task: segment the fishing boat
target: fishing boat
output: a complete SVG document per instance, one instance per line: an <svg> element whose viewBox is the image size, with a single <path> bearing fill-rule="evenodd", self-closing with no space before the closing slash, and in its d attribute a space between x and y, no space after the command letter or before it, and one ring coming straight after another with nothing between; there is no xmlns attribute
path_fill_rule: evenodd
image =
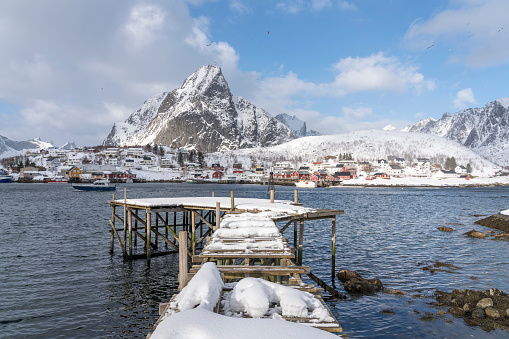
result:
<svg viewBox="0 0 509 339"><path fill-rule="evenodd" d="M88 184L74 184L72 185L74 189L81 191L111 191L116 190L116 185L111 185L110 181L108 180L97 180L92 183Z"/></svg>
<svg viewBox="0 0 509 339"><path fill-rule="evenodd" d="M297 182L296 181L295 186L301 188L306 188L310 187L311 188L315 188L317 187L317 183L313 181L311 181L301 180Z"/></svg>
<svg viewBox="0 0 509 339"><path fill-rule="evenodd" d="M8 173L6 171L2 170L0 170L0 183L10 183L12 180L12 176L8 175Z"/></svg>

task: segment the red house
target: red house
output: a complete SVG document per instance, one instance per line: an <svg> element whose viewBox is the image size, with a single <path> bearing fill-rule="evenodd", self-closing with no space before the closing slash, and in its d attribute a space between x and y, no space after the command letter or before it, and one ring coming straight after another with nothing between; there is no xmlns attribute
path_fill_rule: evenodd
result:
<svg viewBox="0 0 509 339"><path fill-rule="evenodd" d="M214 173L213 171L212 178L213 179L220 179L222 178L224 174L223 173L219 171L215 171Z"/></svg>

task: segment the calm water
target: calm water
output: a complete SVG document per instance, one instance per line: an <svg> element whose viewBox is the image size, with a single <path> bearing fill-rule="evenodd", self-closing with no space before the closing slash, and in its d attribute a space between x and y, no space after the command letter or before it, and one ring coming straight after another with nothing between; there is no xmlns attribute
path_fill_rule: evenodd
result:
<svg viewBox="0 0 509 339"><path fill-rule="evenodd" d="M474 228L485 232L489 229L474 224L476 214L490 215L509 207L509 188L450 188L432 189L404 188L334 188L299 190L299 200L309 207L343 209L345 214L338 217L336 269L353 269L368 278L380 278L384 286L408 292L405 296L379 294L328 303L350 338L377 337L508 338L509 333L501 331L485 332L478 328L466 326L462 320L447 315L433 321L420 320L425 313L439 310L428 305L431 299L416 297L417 293L428 297L437 289L449 291L456 289L488 289L494 287L509 292L509 242L467 238L461 234ZM175 255L153 258L151 268L143 260L123 262L118 245L113 256L109 254L109 225L111 192L76 192L67 184L0 184L0 338L144 338L157 318L158 304L166 301L176 292L178 259ZM236 197L266 198L266 186L246 186L166 184L128 184L128 197L210 196L213 190L217 196L229 196L229 191L234 189ZM332 278L330 248L330 220L306 223L303 262L311 267L313 272L342 291L342 285ZM421 267L438 261L454 264L460 268L453 273L439 272L432 275ZM293 200L293 187L277 187L276 198ZM440 226L450 226L458 231L447 233L436 230Z"/></svg>

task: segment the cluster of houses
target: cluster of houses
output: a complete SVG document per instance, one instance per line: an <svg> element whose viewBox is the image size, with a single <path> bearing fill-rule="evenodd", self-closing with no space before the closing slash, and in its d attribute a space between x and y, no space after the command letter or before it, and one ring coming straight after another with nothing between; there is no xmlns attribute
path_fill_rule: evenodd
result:
<svg viewBox="0 0 509 339"><path fill-rule="evenodd" d="M135 174L136 170L165 170L172 173L168 180L208 180L228 182L265 182L271 177L275 182L284 183L307 181L335 183L358 178L373 180L378 178L387 179L394 177L428 177L443 178L464 177L468 179L467 168L459 165L453 170L445 170L425 158L420 158L410 164L402 158L393 156L373 161L338 160L329 156L327 161L305 163L295 166L292 162L284 161L246 166L241 163L234 163L229 166L216 163L209 165L192 162L189 151L184 148L174 149L166 147L155 150L138 147L124 148L80 148L69 150L54 148L26 152L25 157L38 166L21 168L19 179L29 181L41 176L45 177L58 176L62 176L71 181L88 181L105 178L115 182L145 180L139 175Z"/></svg>

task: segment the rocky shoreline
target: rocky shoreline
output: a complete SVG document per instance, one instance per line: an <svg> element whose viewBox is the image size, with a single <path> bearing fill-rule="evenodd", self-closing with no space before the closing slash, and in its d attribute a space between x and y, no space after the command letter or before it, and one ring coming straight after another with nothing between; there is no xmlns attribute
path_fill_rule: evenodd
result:
<svg viewBox="0 0 509 339"><path fill-rule="evenodd" d="M505 233L509 233L509 215L499 213L494 215L493 215L483 219L476 221L475 224L479 224L479 225L496 229L503 231Z"/></svg>

